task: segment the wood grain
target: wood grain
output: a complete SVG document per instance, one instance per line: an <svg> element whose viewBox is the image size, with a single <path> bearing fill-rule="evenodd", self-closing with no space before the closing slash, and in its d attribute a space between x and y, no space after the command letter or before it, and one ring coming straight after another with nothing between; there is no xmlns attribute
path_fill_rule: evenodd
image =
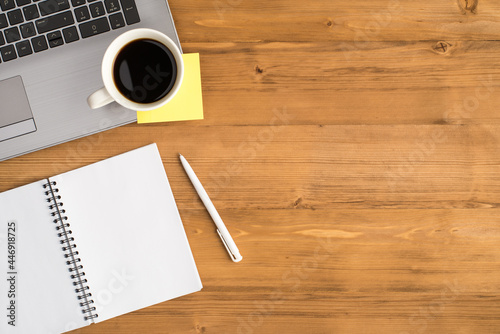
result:
<svg viewBox="0 0 500 334"><path fill-rule="evenodd" d="M500 113L500 4L494 0L400 1L313 1L171 0L170 5L185 52L200 52L205 118L201 121L126 126L0 163L0 191L73 169L154 142L158 144L204 286L202 291L72 332L76 334L107 333L499 333L500 323ZM179 152L186 156L201 179L241 250L244 260L236 265L229 260L211 221L176 157Z"/></svg>
<svg viewBox="0 0 500 334"><path fill-rule="evenodd" d="M463 40L497 40L500 33L499 2L492 0L468 0L469 8L465 11L465 0L430 1L392 0L372 1L368 0L338 1L312 0L307 2L280 0L270 2L237 0L218 0L210 1L188 0L174 0L170 2L181 40L188 42L241 42L292 41L299 42L322 41L337 41L359 43L377 41L392 41ZM471 10L473 2L479 2L473 11Z"/></svg>

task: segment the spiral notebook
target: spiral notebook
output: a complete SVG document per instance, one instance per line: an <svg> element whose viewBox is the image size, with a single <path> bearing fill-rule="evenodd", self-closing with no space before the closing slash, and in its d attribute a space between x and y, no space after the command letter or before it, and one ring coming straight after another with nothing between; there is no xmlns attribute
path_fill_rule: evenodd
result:
<svg viewBox="0 0 500 334"><path fill-rule="evenodd" d="M1 322L0 333L62 333L106 320L145 307L200 290L202 286L156 144L153 144L82 168L23 186L0 194L0 268L1 272L0 287Z"/></svg>

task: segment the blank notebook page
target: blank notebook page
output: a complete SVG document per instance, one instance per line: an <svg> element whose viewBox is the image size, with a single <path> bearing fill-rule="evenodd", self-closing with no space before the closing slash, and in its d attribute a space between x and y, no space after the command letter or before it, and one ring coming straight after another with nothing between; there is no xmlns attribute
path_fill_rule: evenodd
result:
<svg viewBox="0 0 500 334"><path fill-rule="evenodd" d="M40 181L8 191L0 194L0 245L1 259L0 263L1 277L0 283L1 299L1 312L0 333L4 334L17 333L22 334L26 333L35 334L60 333L88 325L84 319L72 283L61 247L51 212L48 208L47 196L44 195L46 181ZM15 288L11 290L7 280L11 275L6 274L12 271L8 265L7 250L7 224L10 220L15 222L15 259L12 270L17 273L16 277ZM13 291L15 295L16 322L14 327L8 324L7 311L9 304L8 291Z"/></svg>
<svg viewBox="0 0 500 334"><path fill-rule="evenodd" d="M77 248L98 316L94 321L99 322L116 316L186 294L200 290L202 286L157 147L153 144L52 178L57 183L71 227Z"/></svg>

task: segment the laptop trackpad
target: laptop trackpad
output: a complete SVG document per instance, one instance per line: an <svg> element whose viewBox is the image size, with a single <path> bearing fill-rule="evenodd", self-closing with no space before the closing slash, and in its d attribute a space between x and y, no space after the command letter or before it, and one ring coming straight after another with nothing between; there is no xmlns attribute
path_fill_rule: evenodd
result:
<svg viewBox="0 0 500 334"><path fill-rule="evenodd" d="M36 131L36 128L32 113L21 76L18 76L0 81L0 141L2 141Z"/></svg>

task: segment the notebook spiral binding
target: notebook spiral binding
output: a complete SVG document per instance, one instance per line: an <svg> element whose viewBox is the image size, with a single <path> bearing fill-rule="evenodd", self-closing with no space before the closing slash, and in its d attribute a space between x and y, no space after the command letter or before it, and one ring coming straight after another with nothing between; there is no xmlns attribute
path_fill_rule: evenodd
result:
<svg viewBox="0 0 500 334"><path fill-rule="evenodd" d="M60 239L60 243L64 252L64 257L70 273L70 277L73 281L73 286L75 286L75 290L85 321L89 320L93 322L99 315L93 311L96 311L96 307L92 306L95 301L91 299L92 295L89 291L88 282L83 271L83 267L80 263L82 259L78 257L79 253L76 249L77 248L74 237L70 236L72 233L66 212L63 206L62 197L58 194L59 190L55 181L51 181L47 178L47 183L43 185L49 206L51 212L51 216L55 217L53 221L56 226L57 235Z"/></svg>

